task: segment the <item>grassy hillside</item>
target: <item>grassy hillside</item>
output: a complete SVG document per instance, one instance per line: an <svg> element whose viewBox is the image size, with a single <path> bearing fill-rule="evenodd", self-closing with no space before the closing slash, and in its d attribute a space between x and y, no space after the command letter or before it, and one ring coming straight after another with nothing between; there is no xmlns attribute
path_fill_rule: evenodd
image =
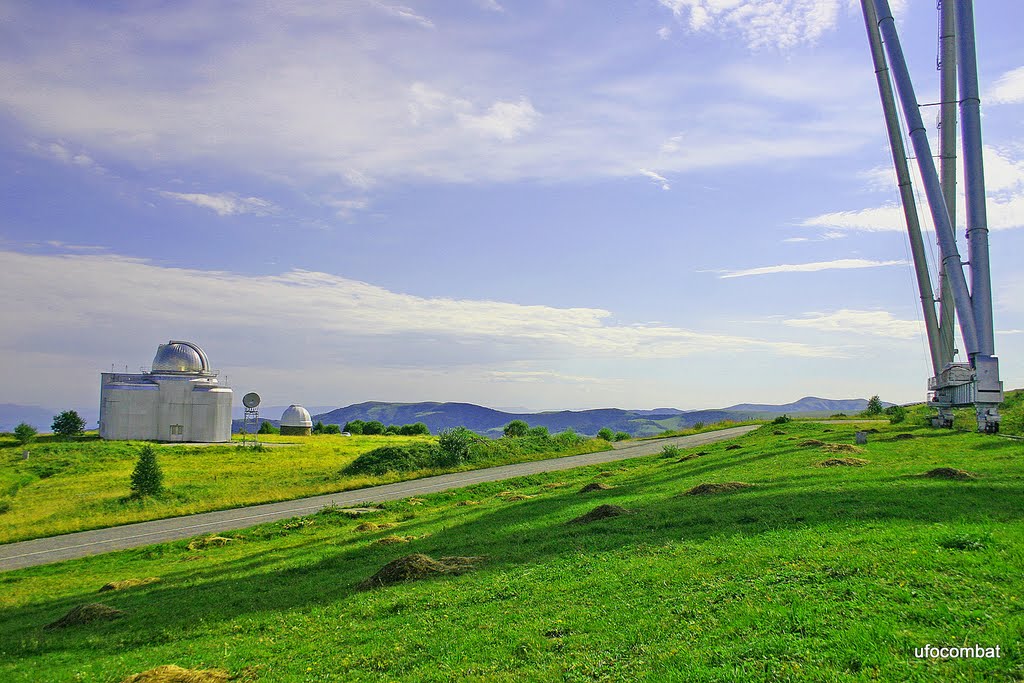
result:
<svg viewBox="0 0 1024 683"><path fill-rule="evenodd" d="M859 451L832 453L826 444L850 445L856 425L789 424L692 451L545 475L389 503L381 514L355 520L333 511L234 533L223 546L178 542L0 575L0 679L7 681L115 681L162 664L224 669L247 680L281 683L304 681L929 681L1020 680L1024 675L1024 451L1019 442L976 434L886 425ZM357 587L387 563L408 554L485 557L472 571L368 590ZM914 658L914 647L974 644L1001 648L1001 659L944 661ZM125 611L121 619L50 630L42 629L77 605L94 601ZM630 513L587 524L567 523L602 504L619 505ZM743 482L754 486L716 495L682 495L700 483ZM159 583L100 594L96 590L109 581L159 576ZM951 480L918 476L939 466L969 470L976 478ZM866 459L862 466L821 467L820 462L839 457ZM367 519L393 528L358 531ZM579 493L590 482L614 488Z"/></svg>
<svg viewBox="0 0 1024 683"><path fill-rule="evenodd" d="M559 452L528 452L511 448L494 450L461 466L379 475L355 475L342 470L361 454L380 446L430 442L435 437L335 436L296 437L260 435L268 447L255 451L236 444L212 445L158 445L158 460L165 475L166 493L158 498L129 499L129 480L143 442L106 442L93 435L67 443L46 436L30 447L30 460L21 460L22 449L12 437L0 436L0 543L154 519L340 491L466 469L610 449L608 442L592 440Z"/></svg>

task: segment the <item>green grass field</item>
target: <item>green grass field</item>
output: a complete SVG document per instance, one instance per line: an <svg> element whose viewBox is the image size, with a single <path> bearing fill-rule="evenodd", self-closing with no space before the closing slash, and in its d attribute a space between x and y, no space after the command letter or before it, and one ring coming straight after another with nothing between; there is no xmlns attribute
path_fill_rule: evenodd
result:
<svg viewBox="0 0 1024 683"><path fill-rule="evenodd" d="M362 453L383 445L395 445L429 441L435 437L365 436L348 437L325 435L304 438L261 435L262 442L272 445L260 451L233 445L158 445L158 460L165 475L166 493L158 498L130 499L129 480L143 442L106 442L93 435L65 443L46 436L30 446L30 459L21 460L22 449L11 436L0 437L0 543L121 524L335 492L452 471L609 449L611 445L595 439L558 453L502 453L458 467L389 474L378 476L345 474L340 471Z"/></svg>
<svg viewBox="0 0 1024 683"><path fill-rule="evenodd" d="M767 425L747 436L669 457L657 456L485 485L386 504L385 511L355 520L333 511L232 533L225 546L191 550L184 541L0 574L0 681L113 681L167 663L194 669L218 668L254 681L965 681L1024 680L1024 447L1020 441L906 425L882 426L859 452L831 453L806 441L851 445L856 424L826 425L796 422L780 426ZM362 591L356 587L392 559L408 554L486 557L473 571ZM916 659L913 650L927 644L1000 646L1002 658L981 660ZM120 619L51 630L42 628L82 603L101 602L126 612ZM602 504L617 504L633 513L586 524L566 523ZM696 485L714 482L745 482L754 487L716 495L681 495ZM109 581L159 576L160 583L100 594L97 589ZM937 467L962 468L978 477L950 481L916 476ZM819 467L821 461L842 456L868 460L863 466ZM356 532L364 521L398 525L387 530ZM594 481L615 488L579 494L580 487ZM385 536L401 536L406 543L380 544Z"/></svg>

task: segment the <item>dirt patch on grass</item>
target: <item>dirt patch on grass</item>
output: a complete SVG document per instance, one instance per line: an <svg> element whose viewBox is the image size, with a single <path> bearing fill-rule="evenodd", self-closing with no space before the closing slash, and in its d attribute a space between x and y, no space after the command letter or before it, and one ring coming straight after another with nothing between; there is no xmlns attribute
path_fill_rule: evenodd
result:
<svg viewBox="0 0 1024 683"><path fill-rule="evenodd" d="M233 680L232 676L225 671L217 669L193 670L184 668L174 665L163 665L125 678L121 683L222 683Z"/></svg>
<svg viewBox="0 0 1024 683"><path fill-rule="evenodd" d="M388 585L427 578L435 575L458 574L471 570L485 557L443 557L436 560L426 555L417 553L401 557L386 564L374 575L357 585L359 590L367 590Z"/></svg>
<svg viewBox="0 0 1024 683"><path fill-rule="evenodd" d="M729 451L743 448L743 446L738 444L732 444L727 446L726 446L725 450Z"/></svg>
<svg viewBox="0 0 1024 683"><path fill-rule="evenodd" d="M69 612L59 619L45 626L44 629L51 630L89 623L97 621L110 621L124 616L127 612L101 603L89 603L74 607Z"/></svg>
<svg viewBox="0 0 1024 683"><path fill-rule="evenodd" d="M851 457L846 457L844 458L831 458L818 463L819 467L852 466L858 467L869 463L869 460Z"/></svg>
<svg viewBox="0 0 1024 683"><path fill-rule="evenodd" d="M909 433L900 433L893 436L894 440L907 440L916 438L916 435Z"/></svg>
<svg viewBox="0 0 1024 683"><path fill-rule="evenodd" d="M707 454L704 452L698 452L700 453L689 454L677 459L673 462L678 463L685 462L691 460L701 457Z"/></svg>
<svg viewBox="0 0 1024 683"><path fill-rule="evenodd" d="M825 445L825 442L819 440L813 439L809 439L811 440L806 440L799 443L798 446L803 447L820 447Z"/></svg>
<svg viewBox="0 0 1024 683"><path fill-rule="evenodd" d="M536 495L517 494L506 496L502 499L509 502L515 502L527 500L531 499L536 497Z"/></svg>
<svg viewBox="0 0 1024 683"><path fill-rule="evenodd" d="M616 487L614 487L600 482L594 482L584 486L584 487L579 490L579 493L585 493L595 491L610 490Z"/></svg>
<svg viewBox="0 0 1024 683"><path fill-rule="evenodd" d="M156 583L162 580L158 577L148 577L143 579L132 578L119 581L110 582L101 587L98 592L103 592L121 590Z"/></svg>
<svg viewBox="0 0 1024 683"><path fill-rule="evenodd" d="M948 467L939 467L931 470L919 476L927 478L954 480L968 480L977 478L978 475L964 470Z"/></svg>
<svg viewBox="0 0 1024 683"><path fill-rule="evenodd" d="M821 450L827 453L862 453L863 449L853 445L845 444L834 444L829 443L821 445Z"/></svg>
<svg viewBox="0 0 1024 683"><path fill-rule="evenodd" d="M614 517L633 514L633 512L619 506L613 505L601 505L587 513L569 521L568 524L583 524Z"/></svg>
<svg viewBox="0 0 1024 683"><path fill-rule="evenodd" d="M210 536L192 540L187 547L190 550L200 550L215 547L222 547L231 543L236 539L218 536Z"/></svg>
<svg viewBox="0 0 1024 683"><path fill-rule="evenodd" d="M568 482L558 481L560 482L552 482L544 485L543 488L548 489L552 489L564 487L568 485Z"/></svg>
<svg viewBox="0 0 1024 683"><path fill-rule="evenodd" d="M457 503L457 506L468 506L481 505L480 501L470 500L465 500Z"/></svg>
<svg viewBox="0 0 1024 683"><path fill-rule="evenodd" d="M721 483L704 483L694 487L684 493L684 495L705 495L725 493L755 487L751 484L742 482L725 482Z"/></svg>
<svg viewBox="0 0 1024 683"><path fill-rule="evenodd" d="M784 431L776 430L774 432L773 430L773 435L778 436L786 435Z"/></svg>
<svg viewBox="0 0 1024 683"><path fill-rule="evenodd" d="M359 532L373 532L390 529L399 525L395 523L383 523L363 522L354 528L354 531Z"/></svg>

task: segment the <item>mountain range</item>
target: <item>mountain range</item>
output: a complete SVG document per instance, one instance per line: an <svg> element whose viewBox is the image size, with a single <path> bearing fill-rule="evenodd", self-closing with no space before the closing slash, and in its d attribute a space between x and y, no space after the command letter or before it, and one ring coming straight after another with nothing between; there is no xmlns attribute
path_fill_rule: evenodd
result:
<svg viewBox="0 0 1024 683"><path fill-rule="evenodd" d="M499 436L504 426L513 420L520 419L533 426L545 426L553 433L571 429L581 434L592 435L604 427L638 436L650 436L664 431L688 428L699 422L710 423L725 420L742 420L756 418L769 418L784 414L793 414L826 416L837 412L854 413L863 410L867 404L867 399L848 399L836 400L813 397L806 397L794 402L780 405L758 404L744 404L718 409L684 411L673 408L646 410L629 410L613 408L572 411L548 411L540 413L524 413L506 412L468 403L448 402L395 403L383 402L365 402L313 415L313 420L341 426L355 420L370 421L375 420L387 425L398 425L422 422L435 434L444 429L461 426L489 436ZM234 420L233 431L241 430L241 420ZM275 426L280 425L278 420L266 419Z"/></svg>

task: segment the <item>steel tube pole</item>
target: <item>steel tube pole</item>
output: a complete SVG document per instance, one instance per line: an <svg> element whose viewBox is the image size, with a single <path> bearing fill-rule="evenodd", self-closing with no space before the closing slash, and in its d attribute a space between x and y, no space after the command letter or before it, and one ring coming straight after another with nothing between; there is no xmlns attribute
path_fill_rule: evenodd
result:
<svg viewBox="0 0 1024 683"><path fill-rule="evenodd" d="M994 355L994 339L988 234L980 112L980 97L978 83L972 0L956 0L956 13L961 117L963 129L962 140L964 161L968 248L968 257L971 268L971 295L979 345L978 352L987 355Z"/></svg>
<svg viewBox="0 0 1024 683"><path fill-rule="evenodd" d="M917 279L933 370L936 376L941 372L944 366L941 344L934 297L923 239L904 145L899 127L896 105L884 52L874 4L869 0L861 0L862 8L880 97L902 205Z"/></svg>
<svg viewBox="0 0 1024 683"><path fill-rule="evenodd" d="M879 20L879 26L893 77L905 117L910 128L910 137L921 174L931 213L940 245L944 267L951 285L962 334L968 355L972 357L979 351L978 340L970 294L962 268L953 230L945 203L926 132L919 110L916 96L899 40L890 6L887 0L873 0Z"/></svg>
<svg viewBox="0 0 1024 683"><path fill-rule="evenodd" d="M953 224L954 236L956 231L957 135L957 55L954 0L941 0L940 29L940 175L947 211ZM940 370L954 360L954 349L955 306L950 283L944 268L940 266L938 270L939 276L939 342L941 351Z"/></svg>

